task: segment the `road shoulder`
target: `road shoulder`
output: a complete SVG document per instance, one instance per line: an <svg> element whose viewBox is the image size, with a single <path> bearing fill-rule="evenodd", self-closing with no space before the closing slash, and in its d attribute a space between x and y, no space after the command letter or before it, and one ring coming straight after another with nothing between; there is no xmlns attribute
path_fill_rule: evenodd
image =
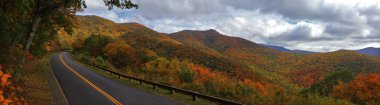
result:
<svg viewBox="0 0 380 105"><path fill-rule="evenodd" d="M65 95L55 75L53 70L52 69L51 64L49 61L49 65L50 67L48 71L47 70L48 84L50 89L52 93L53 101L54 104L57 105L69 105Z"/></svg>

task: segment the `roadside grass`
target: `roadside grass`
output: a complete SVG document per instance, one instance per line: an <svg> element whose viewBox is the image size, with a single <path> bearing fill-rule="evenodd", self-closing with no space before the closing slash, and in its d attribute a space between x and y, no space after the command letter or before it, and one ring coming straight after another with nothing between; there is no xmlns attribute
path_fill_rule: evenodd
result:
<svg viewBox="0 0 380 105"><path fill-rule="evenodd" d="M130 86L140 90L155 94L156 95L169 98L169 99L177 101L183 104L190 105L217 105L217 103L207 100L200 98L196 98L196 101L193 101L192 96L188 95L185 95L181 93L175 93L175 91L172 95L169 90L157 87L154 90L152 85L143 83L140 86L140 83L141 82L130 79L132 80L130 82L128 78L124 78L118 79L120 78L116 75L111 75L111 74L107 72L103 72L103 71L99 69L82 63L72 58L71 59L79 64L88 68L96 73L108 78L112 79L119 82Z"/></svg>
<svg viewBox="0 0 380 105"><path fill-rule="evenodd" d="M53 100L51 92L48 85L48 74L51 70L50 65L50 60L52 56L53 55L49 54L48 55L41 57L43 58L38 58L29 62L26 64L23 72L21 72L20 79L20 86L22 87L23 91L22 95L27 101L30 105L52 105Z"/></svg>

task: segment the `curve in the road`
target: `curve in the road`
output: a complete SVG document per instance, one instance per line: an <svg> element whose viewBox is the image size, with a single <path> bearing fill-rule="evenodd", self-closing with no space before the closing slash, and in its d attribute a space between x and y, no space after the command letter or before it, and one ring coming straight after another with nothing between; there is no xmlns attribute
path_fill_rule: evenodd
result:
<svg viewBox="0 0 380 105"><path fill-rule="evenodd" d="M54 72L70 105L132 105L179 105L180 103L169 99L136 89L108 78L102 76L71 60L68 53L64 53L60 55L54 55L50 62Z"/></svg>

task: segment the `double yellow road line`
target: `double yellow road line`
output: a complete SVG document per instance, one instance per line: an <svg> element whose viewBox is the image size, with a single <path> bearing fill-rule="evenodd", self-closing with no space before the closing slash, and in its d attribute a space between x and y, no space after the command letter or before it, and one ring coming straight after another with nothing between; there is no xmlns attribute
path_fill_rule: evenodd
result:
<svg viewBox="0 0 380 105"><path fill-rule="evenodd" d="M59 55L61 61L64 66L65 66L71 71L78 76L78 77L84 81L92 87L102 94L116 105L122 105L121 103L107 93L105 92L97 86L87 79L73 69L65 63L62 57L62 54Z"/></svg>

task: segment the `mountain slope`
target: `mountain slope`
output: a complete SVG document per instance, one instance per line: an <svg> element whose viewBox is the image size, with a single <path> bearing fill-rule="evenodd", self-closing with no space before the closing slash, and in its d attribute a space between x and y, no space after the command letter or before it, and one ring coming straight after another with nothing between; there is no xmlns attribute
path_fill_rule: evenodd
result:
<svg viewBox="0 0 380 105"><path fill-rule="evenodd" d="M346 69L357 72L371 72L380 70L380 59L350 51L339 51L324 53L317 53L307 52L305 53L312 53L307 55L301 54L287 53L299 50L289 50L285 48L277 46L269 46L263 47L263 46L241 38L222 35L214 30L198 31L191 31L187 30L169 34L169 36L185 44L195 48L202 49L207 52L215 52L244 64L254 66L288 77L288 79L297 84L307 87L316 82L323 80L324 76L335 71ZM302 54L306 52L301 51Z"/></svg>
<svg viewBox="0 0 380 105"><path fill-rule="evenodd" d="M126 28L124 28L118 25L118 24L106 19L96 16L88 15L90 16L78 16L74 17L76 18L75 28L73 28L73 32L69 35L69 34L62 30L59 31L58 34L59 47L63 49L72 49L73 45L81 43L82 41L88 37L93 34L98 34L110 36L114 38L118 37L127 32L129 30Z"/></svg>
<svg viewBox="0 0 380 105"><path fill-rule="evenodd" d="M352 71L355 73L360 73L368 72L366 73L375 72L380 72L380 59L375 57L370 56L347 50L341 50L337 51L324 53L309 54L305 56L301 59L288 66L291 68L285 75L289 77L292 81L303 86L309 86L316 82L321 80L327 75L333 72L338 71L347 70Z"/></svg>
<svg viewBox="0 0 380 105"><path fill-rule="evenodd" d="M218 54L208 53L189 46L176 41L166 35L161 34L150 29L146 27L141 27L136 30L131 31L121 37L128 43L128 44L136 48L142 48L151 50L155 52L159 55L168 58L177 58L181 60L189 60L194 63L201 64L212 69L221 71L226 72L231 76L241 79L247 78L252 79L258 81L267 81L259 75L258 75L250 71L247 66L234 61L231 59L225 57ZM130 25L137 25L135 24L122 24L126 27L132 27Z"/></svg>
<svg viewBox="0 0 380 105"><path fill-rule="evenodd" d="M279 67L279 63L273 62L277 58L281 56L295 56L289 53L277 51L266 47L261 46L255 43L248 40L242 38L223 35L218 32L214 30L198 31L185 30L185 31L176 32L176 33L169 34L170 37L179 41L194 48L200 49L205 52L210 52L230 58L235 60L241 63L252 65L256 65L262 68L272 71Z"/></svg>

